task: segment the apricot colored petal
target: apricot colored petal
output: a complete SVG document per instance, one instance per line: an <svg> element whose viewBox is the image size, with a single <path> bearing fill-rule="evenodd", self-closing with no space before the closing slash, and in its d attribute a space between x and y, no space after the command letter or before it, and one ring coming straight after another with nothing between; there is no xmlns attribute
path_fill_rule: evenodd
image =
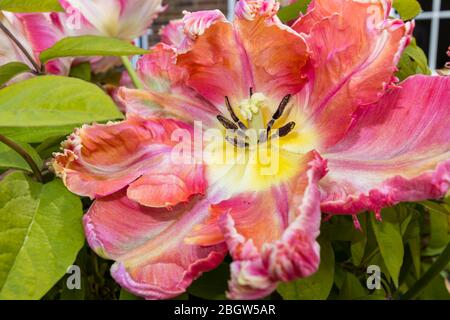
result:
<svg viewBox="0 0 450 320"><path fill-rule="evenodd" d="M202 193L206 185L203 176L202 166L197 164L190 158L175 170L171 169L184 159L174 158L172 151L185 146L191 150L191 144L193 137L193 129L190 125L174 120L145 119L136 117L130 117L126 121L104 125L84 126L72 135L63 145L64 153L56 154L53 163L56 173L62 177L64 182L69 189L76 194L93 198L109 195L127 186L143 175L147 177L135 182L131 191L133 198L147 205L157 204L144 195L141 190L147 180L150 190L153 185L151 175L163 176L171 174L182 180L186 188L182 198L164 193L155 193L160 196L159 203L168 203L175 205L174 200L184 198L197 193ZM187 136L188 140L176 140L173 136L178 130ZM164 200L164 194L170 197Z"/></svg>
<svg viewBox="0 0 450 320"><path fill-rule="evenodd" d="M245 50L247 63L252 72L252 86L255 92L263 92L275 99L280 99L289 94L295 94L299 92L307 81L305 67L309 58L307 45L303 37L280 21L276 15L279 8L279 2L272 0L242 0L237 3L235 25L240 43Z"/></svg>
<svg viewBox="0 0 450 320"><path fill-rule="evenodd" d="M177 65L187 71L188 77L185 84L190 87L225 113L224 100L225 96L229 96L233 103L247 96L251 85L251 76L249 68L245 63L245 53L237 41L233 25L229 23L220 11L216 10L212 11L203 11L192 13L186 13L184 20L185 32L191 41L190 46L185 51L177 56Z"/></svg>
<svg viewBox="0 0 450 320"><path fill-rule="evenodd" d="M402 51L409 44L413 28L413 24L389 18L390 1L382 0L369 1L347 0L330 1L322 0L316 0L311 7L310 12L299 20L293 27L297 32L304 34L312 51L313 67L309 74L310 83L304 93L306 109L315 123L318 130L324 133L321 152L339 141L351 125L355 111L362 105L367 105L377 102L390 86L397 80L394 76Z"/></svg>

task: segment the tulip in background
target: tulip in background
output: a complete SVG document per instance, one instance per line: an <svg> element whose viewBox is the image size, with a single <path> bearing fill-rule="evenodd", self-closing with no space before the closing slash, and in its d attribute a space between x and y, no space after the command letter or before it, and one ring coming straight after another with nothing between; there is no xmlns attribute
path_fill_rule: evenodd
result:
<svg viewBox="0 0 450 320"><path fill-rule="evenodd" d="M279 283L309 276L317 270L320 262L319 232L322 212L328 215L352 215L358 227L357 214L366 210L373 211L380 219L380 210L398 203L442 198L449 189L450 153L450 78L436 76L413 76L400 83L394 74L402 52L410 42L414 24L390 18L391 1L314 0L306 14L289 27L276 18L280 3L271 0L242 0L237 3L235 20L232 24L218 11L186 13L182 23L176 22L163 31L166 44L159 44L138 62L138 71L146 90L121 89L119 95L128 113L125 121L103 125L82 126L63 144L64 152L55 155L53 167L71 192L96 199L83 220L89 246L102 257L116 261L110 270L114 279L132 293L150 299L171 298L183 293L201 273L217 267L228 252L232 258L228 297L236 299L262 298L274 291ZM195 123L201 121L205 134L208 128L218 130L223 138L211 141L201 134L203 161L174 162L173 153L180 145L171 138L181 130L190 138L183 141L188 151L199 141ZM116 9L111 14L115 22L110 24L101 19L90 24L110 35L123 36L122 25ZM102 16L94 14L99 7L82 3L87 20ZM276 162L276 170L263 173L268 164L260 159L261 149L268 150L269 166ZM243 155L230 162L222 162L223 149L226 155ZM252 130L258 132L256 140L251 137Z"/></svg>
<svg viewBox="0 0 450 320"><path fill-rule="evenodd" d="M64 37L63 31L58 24L53 21L50 15L45 13L25 14L16 14L0 11L0 21L3 25L21 45L22 49L2 30L0 30L0 66L12 62L21 62L29 66L30 69L37 73L46 71L48 73L60 75L68 75L72 58L67 58L54 60L46 64L45 69L41 64L39 60L39 54L53 45L58 41ZM25 74L15 79L16 81L31 76Z"/></svg>
<svg viewBox="0 0 450 320"><path fill-rule="evenodd" d="M67 13L58 15L65 27L66 34L71 36L88 35L94 35L111 37L131 42L140 36L145 35L148 29L158 14L164 11L162 4L162 0L108 0L60 0L61 4ZM104 72L113 67L121 64L120 59L109 57L104 58L96 58L90 59L94 72Z"/></svg>

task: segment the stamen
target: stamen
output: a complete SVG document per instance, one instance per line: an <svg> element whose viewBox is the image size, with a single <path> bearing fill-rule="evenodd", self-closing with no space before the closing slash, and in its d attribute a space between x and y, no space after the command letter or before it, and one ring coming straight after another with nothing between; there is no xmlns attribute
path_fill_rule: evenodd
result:
<svg viewBox="0 0 450 320"><path fill-rule="evenodd" d="M225 98L226 106L234 122L238 124L239 128L240 128L243 130L247 130L247 128L240 120L236 115L235 112L234 112L228 97L226 95Z"/></svg>
<svg viewBox="0 0 450 320"><path fill-rule="evenodd" d="M224 129L232 130L242 137L247 138L247 134L242 130L237 127L237 125L228 119L220 115L218 115L217 118L221 124L226 128Z"/></svg>
<svg viewBox="0 0 450 320"><path fill-rule="evenodd" d="M250 98L253 96L254 92L253 88L251 86L249 91L250 95Z"/></svg>
<svg viewBox="0 0 450 320"><path fill-rule="evenodd" d="M275 120L279 119L282 115L284 112L286 107L290 100L292 96L289 94L285 96L280 103L280 104L276 112L273 114L272 119Z"/></svg>
<svg viewBox="0 0 450 320"><path fill-rule="evenodd" d="M276 120L278 120L283 114L287 105L289 102L292 96L289 94L285 96L280 103L276 111L273 115L272 118L267 125L267 127L266 131L267 133L266 135L268 139L268 137L273 126Z"/></svg>
<svg viewBox="0 0 450 320"><path fill-rule="evenodd" d="M277 130L277 134L276 132L271 138L276 138L276 137L280 138L285 136L288 134L295 128L296 124L295 122L289 122L289 123L285 125Z"/></svg>
<svg viewBox="0 0 450 320"><path fill-rule="evenodd" d="M226 118L220 115L218 115L217 118L222 125L227 129L234 130L238 130L238 126L234 123Z"/></svg>
<svg viewBox="0 0 450 320"><path fill-rule="evenodd" d="M232 138L227 136L225 139L227 141L235 146L240 148L249 147L249 143L238 139L239 138Z"/></svg>

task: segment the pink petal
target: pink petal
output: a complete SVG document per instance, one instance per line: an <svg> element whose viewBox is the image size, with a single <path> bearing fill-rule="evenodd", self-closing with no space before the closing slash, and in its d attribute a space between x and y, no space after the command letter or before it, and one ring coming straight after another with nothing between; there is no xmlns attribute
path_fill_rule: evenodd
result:
<svg viewBox="0 0 450 320"><path fill-rule="evenodd" d="M393 76L402 51L409 42L414 25L410 23L404 23L400 20L389 19L390 2L384 0L368 1L346 0L329 1L323 0L316 0L311 6L308 14L300 19L293 27L297 31L304 34L312 51L313 67L309 75L310 79L309 85L305 93L305 102L319 131L323 132L323 148L331 146L340 140L351 125L353 112L361 105L366 105L376 102L395 80Z"/></svg>
<svg viewBox="0 0 450 320"><path fill-rule="evenodd" d="M252 240L248 240L241 236L231 224L231 215L227 215L222 225L227 243L234 261L231 266L232 276L228 294L231 299L248 299L261 298L274 290L279 281L289 281L302 277L307 277L317 270L320 261L320 247L316 240L319 234L321 214L320 209L320 193L318 187L318 182L326 172L326 163L317 156L309 165L309 169L298 183L293 203L297 204L291 208L293 219L279 240L264 245L259 253Z"/></svg>
<svg viewBox="0 0 450 320"><path fill-rule="evenodd" d="M180 205L171 210L146 208L128 199L123 191L95 201L83 220L88 242L92 249L102 256L116 261L111 270L112 275L119 284L134 294L150 299L163 299L175 297L184 292L189 285L203 272L208 271L218 266L226 253L225 247L221 245L206 247L184 244L184 237L191 229L193 225L204 219L207 213L208 201L195 201L188 206Z"/></svg>
<svg viewBox="0 0 450 320"><path fill-rule="evenodd" d="M37 60L39 60L39 56L41 52L53 46L57 42L65 37L63 31L48 14L21 14L19 17L25 29ZM46 64L46 70L48 73L60 75L69 75L70 70L73 59L71 58L63 58L59 59L53 60Z"/></svg>
<svg viewBox="0 0 450 320"><path fill-rule="evenodd" d="M36 64L40 65L39 58L39 54L52 46L64 36L63 32L59 24L52 19L50 14L43 13L25 14L20 14L4 13L5 15L0 18L2 22L14 35L35 60ZM15 61L23 62L33 68L30 62L14 43L2 32L0 35L1 44L0 61L0 65ZM46 65L46 69L47 73L61 75L68 75L73 58L62 58L50 61ZM23 77L18 78L23 79Z"/></svg>
<svg viewBox="0 0 450 320"><path fill-rule="evenodd" d="M56 154L53 165L57 174L61 176L69 190L77 194L94 198L109 195L131 184L129 191L132 198L145 205L159 207L165 203L171 206L176 205L180 201L187 201L190 196L204 191L206 184L203 175L203 168L194 161L178 164L171 154L175 147L181 147L185 144L191 150L191 140L186 141L173 138L172 134L178 130L189 134L189 138L193 139L193 128L179 121L173 120L144 119L136 117L130 117L126 121L104 125L83 126L63 144L64 153ZM165 177L164 188L176 187L182 180L183 190L168 192L164 189L155 188L155 179ZM149 194L144 193L146 186L155 193Z"/></svg>
<svg viewBox="0 0 450 320"><path fill-rule="evenodd" d="M167 6L162 6L162 0L118 0L121 4L121 11L119 23L119 29L118 38L132 40L145 34L150 26L157 17L161 13L165 10ZM109 3L112 0L108 0Z"/></svg>
<svg viewBox="0 0 450 320"><path fill-rule="evenodd" d="M175 48L181 48L185 41L187 36L184 32L184 23L182 19L172 20L166 25L161 28L159 33L161 38L162 42Z"/></svg>
<svg viewBox="0 0 450 320"><path fill-rule="evenodd" d="M450 79L445 77L414 76L401 83L401 89L394 89L384 96L378 104L360 110L355 124L340 143L329 149L325 155L329 162L330 173L321 183L323 194L322 208L325 212L340 214L351 214L366 210L373 210L377 212L382 208L404 201L419 201L430 198L442 198L449 188L450 178L450 104Z"/></svg>
<svg viewBox="0 0 450 320"><path fill-rule="evenodd" d="M262 192L243 194L211 206L210 210L211 214L205 222L195 227L193 233L186 239L186 243L201 245L212 245L226 241L232 257L234 261L231 266L232 276L230 283L229 297L235 299L251 299L264 297L275 289L279 281L287 281L300 277L304 277L314 272L319 264L319 249L316 241L319 231L321 214L320 209L320 198L317 182L326 173L326 164L316 153L310 153L305 160L303 171L291 181Z"/></svg>
<svg viewBox="0 0 450 320"><path fill-rule="evenodd" d="M118 93L118 97L122 104L125 105L127 114L133 114L146 117L151 116L174 116L185 120L189 122L198 121L202 121L206 124L215 123L215 116L220 112L196 92L185 85L187 78L186 70L176 65L176 53L174 49L167 45L163 44L159 44L152 48L152 53L144 56L138 61L138 73L146 87L146 91L121 88Z"/></svg>
<svg viewBox="0 0 450 320"><path fill-rule="evenodd" d="M150 1L142 0L98 0L94 1L88 0L60 0L68 15L73 19L78 19L80 23L72 32L79 35L86 34L95 34L123 39L124 40L131 41L144 34L157 15L165 9L161 6L162 0L154 0Z"/></svg>

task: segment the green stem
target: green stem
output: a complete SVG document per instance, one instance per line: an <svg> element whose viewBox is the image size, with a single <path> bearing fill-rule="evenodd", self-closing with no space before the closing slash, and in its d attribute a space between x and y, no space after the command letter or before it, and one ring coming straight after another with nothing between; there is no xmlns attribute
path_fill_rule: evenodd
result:
<svg viewBox="0 0 450 320"><path fill-rule="evenodd" d="M427 286L431 282L447 265L450 259L450 242L445 249L439 257L424 274L404 295L400 296L399 300L410 300L416 298Z"/></svg>
<svg viewBox="0 0 450 320"><path fill-rule="evenodd" d="M140 80L130 61L128 57L124 56L121 57L123 64L128 72L129 75L133 82L133 83L137 89L144 89L144 86Z"/></svg>
<svg viewBox="0 0 450 320"><path fill-rule="evenodd" d="M28 164L32 170L37 180L38 181L42 183L43 182L43 178L39 168L32 158L28 153L28 152L15 142L11 140L5 136L0 134L0 142L6 145L12 149L22 157Z"/></svg>
<svg viewBox="0 0 450 320"><path fill-rule="evenodd" d="M16 45L22 52L29 61L33 66L35 70L34 71L37 75L42 74L42 67L39 66L36 62L31 55L20 42L6 26L0 21L0 28Z"/></svg>

